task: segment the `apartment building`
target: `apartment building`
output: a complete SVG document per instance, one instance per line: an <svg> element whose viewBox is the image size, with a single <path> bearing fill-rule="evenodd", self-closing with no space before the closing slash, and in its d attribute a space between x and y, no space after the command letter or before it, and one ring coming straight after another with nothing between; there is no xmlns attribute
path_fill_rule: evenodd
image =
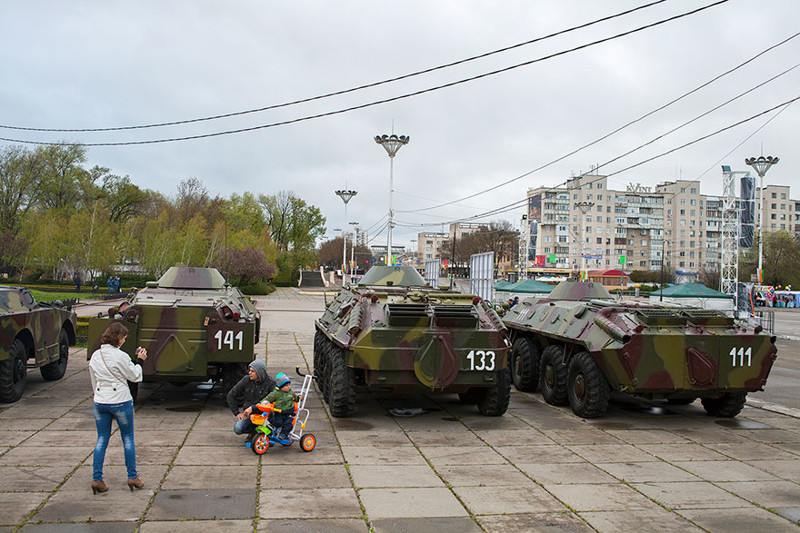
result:
<svg viewBox="0 0 800 533"><path fill-rule="evenodd" d="M424 263L426 261L436 259L439 255L438 251L444 242L449 239L448 233L430 232L418 233L417 240L417 257L420 263Z"/></svg>
<svg viewBox="0 0 800 533"><path fill-rule="evenodd" d="M585 269L622 268L629 270L659 270L664 260L664 268L691 278L708 264L719 264L721 253L722 197L702 194L699 180L679 180L661 183L652 188L630 183L624 191L610 190L605 176L590 173L569 179L564 187L530 189L527 194L528 205L524 231L528 249L528 270L543 272L553 269L568 269L581 268L585 259ZM791 200L789 186L769 185L764 188L763 208L765 232L783 230L800 233L800 201Z"/></svg>

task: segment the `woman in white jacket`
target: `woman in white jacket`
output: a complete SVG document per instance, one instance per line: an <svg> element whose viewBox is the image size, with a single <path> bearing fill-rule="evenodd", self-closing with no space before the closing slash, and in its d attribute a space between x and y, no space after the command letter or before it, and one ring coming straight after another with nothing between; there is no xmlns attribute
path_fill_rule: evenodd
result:
<svg viewBox="0 0 800 533"><path fill-rule="evenodd" d="M112 419L116 420L119 428L124 448L124 454L128 477L127 484L131 491L142 488L144 484L137 476L134 437L134 419L133 400L127 382L142 382L143 373L141 365L147 357L146 349L136 348L137 361L132 363L130 356L120 349L126 339L128 331L121 323L112 323L102 334L100 348L92 354L89 364L90 375L94 394L94 414L97 430L97 441L93 458L93 479L91 486L94 494L107 491L108 487L103 480L103 464L111 433Z"/></svg>

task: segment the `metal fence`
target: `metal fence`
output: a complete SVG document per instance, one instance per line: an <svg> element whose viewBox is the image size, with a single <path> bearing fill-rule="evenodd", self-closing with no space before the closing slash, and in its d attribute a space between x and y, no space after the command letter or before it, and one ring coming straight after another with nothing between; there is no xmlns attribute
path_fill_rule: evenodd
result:
<svg viewBox="0 0 800 533"><path fill-rule="evenodd" d="M755 311L755 315L763 329L771 334L774 334L775 316L774 311L770 310L759 310Z"/></svg>

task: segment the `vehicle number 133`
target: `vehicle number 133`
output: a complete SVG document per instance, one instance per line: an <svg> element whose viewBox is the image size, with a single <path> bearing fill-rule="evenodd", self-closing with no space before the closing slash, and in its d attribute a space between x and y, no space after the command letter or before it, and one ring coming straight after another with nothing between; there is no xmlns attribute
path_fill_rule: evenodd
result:
<svg viewBox="0 0 800 533"><path fill-rule="evenodd" d="M496 358L495 352L490 350L472 350L466 355L469 362L469 370L480 371L491 371L495 370Z"/></svg>

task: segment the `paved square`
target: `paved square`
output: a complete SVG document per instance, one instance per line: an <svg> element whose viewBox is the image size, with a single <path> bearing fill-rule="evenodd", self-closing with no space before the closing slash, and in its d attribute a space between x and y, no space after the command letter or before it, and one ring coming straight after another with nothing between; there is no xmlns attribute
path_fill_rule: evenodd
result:
<svg viewBox="0 0 800 533"><path fill-rule="evenodd" d="M143 384L136 408L137 465L146 489L134 492L127 490L123 451L117 430L112 436L103 473L110 492L94 495L89 490L95 434L85 350L73 348L66 378L46 383L31 373L32 384L18 403L0 405L0 533L104 532L178 533L199 531L356 533L413 531L418 533L640 531L797 531L800 518L800 418L749 406L735 420L707 417L698 402L684 407L643 407L614 403L605 417L587 421L574 416L569 408L548 406L539 394L512 392L509 410L503 417L484 417L454 396L360 393L354 418L333 419L315 389L307 401L312 412L306 428L317 436L317 449L305 454L296 446L273 446L263 455L255 455L232 430L234 418L217 391L204 384L176 388L169 384ZM258 300L262 313L262 333L256 356L267 358L269 371L311 370L314 320L322 310L323 298L289 288Z"/></svg>

